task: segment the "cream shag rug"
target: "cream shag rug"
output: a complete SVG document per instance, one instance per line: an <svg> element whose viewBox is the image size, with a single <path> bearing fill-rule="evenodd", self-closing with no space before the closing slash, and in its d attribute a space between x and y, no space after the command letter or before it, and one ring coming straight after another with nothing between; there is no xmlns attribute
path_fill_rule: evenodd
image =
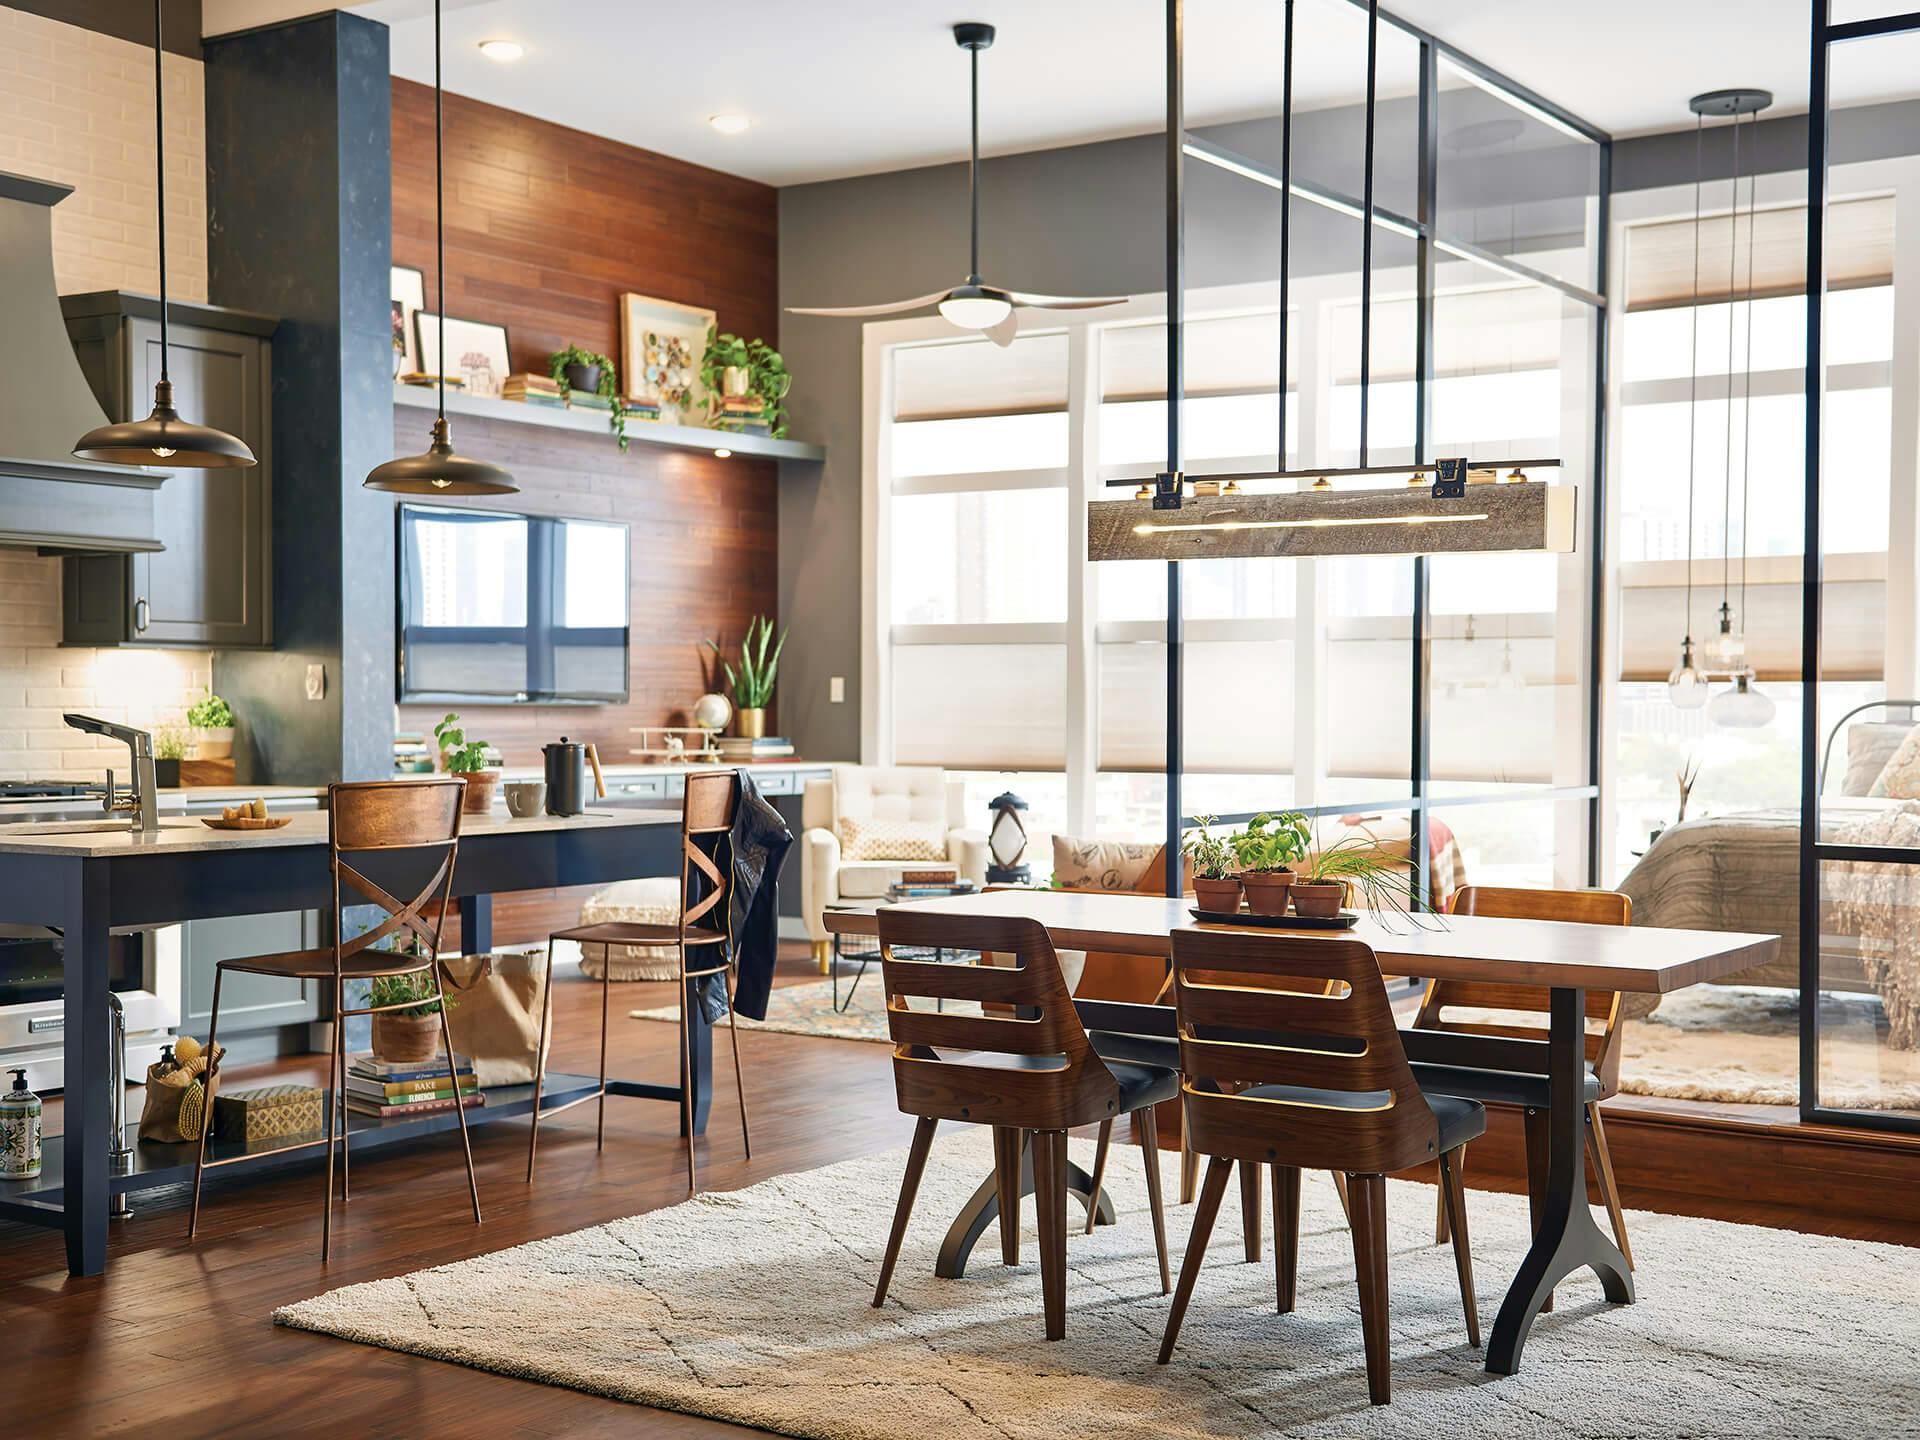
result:
<svg viewBox="0 0 1920 1440"><path fill-rule="evenodd" d="M428 1271L343 1288L277 1311L278 1323L601 1395L819 1439L1189 1440L1286 1434L1320 1437L1863 1437L1908 1432L1920 1410L1920 1251L1633 1211L1640 1303L1608 1307L1590 1274L1569 1281L1534 1329L1518 1377L1492 1378L1466 1343L1450 1251L1432 1245L1433 1189L1392 1181L1389 1202L1394 1404L1368 1406L1350 1239L1326 1176L1306 1177L1297 1312L1275 1314L1271 1263L1242 1264L1236 1186L1231 1186L1172 1365L1153 1363L1169 1304L1159 1292L1137 1148L1116 1145L1109 1176L1120 1223L1069 1239L1067 1338L1045 1343L1030 1201L1021 1267L1002 1269L991 1227L959 1282L932 1276L934 1253L949 1217L991 1166L987 1134L966 1129L935 1145L886 1308L869 1308L905 1151L847 1161ZM1524 1197L1471 1192L1469 1208L1484 1325L1490 1326L1528 1230ZM1168 1213L1176 1269L1191 1225L1190 1206Z"/></svg>
<svg viewBox="0 0 1920 1440"><path fill-rule="evenodd" d="M1666 996L1651 1017L1624 1022L1620 1088L1626 1093L1692 1100L1798 1106L1798 1043L1797 998L1792 992L1744 987L1697 986ZM1822 1016L1822 1102L1833 1107L1920 1110L1920 1052L1889 1048L1884 1013L1872 997L1829 995ZM885 1042L888 1036L877 964L861 982L846 1013L835 1013L830 981L776 988L765 1021L741 1020L742 1027L825 1037ZM634 1019L676 1023L676 1006L630 1011ZM851 973L841 978L840 996L846 999Z"/></svg>

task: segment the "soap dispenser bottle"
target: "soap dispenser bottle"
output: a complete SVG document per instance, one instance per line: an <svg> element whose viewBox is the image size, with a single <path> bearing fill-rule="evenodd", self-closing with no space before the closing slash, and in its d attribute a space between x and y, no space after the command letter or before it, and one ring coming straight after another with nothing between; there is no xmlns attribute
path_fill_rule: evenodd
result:
<svg viewBox="0 0 1920 1440"><path fill-rule="evenodd" d="M22 1180L38 1177L42 1172L42 1100L27 1088L25 1068L13 1068L13 1088L0 1096L0 1180Z"/></svg>

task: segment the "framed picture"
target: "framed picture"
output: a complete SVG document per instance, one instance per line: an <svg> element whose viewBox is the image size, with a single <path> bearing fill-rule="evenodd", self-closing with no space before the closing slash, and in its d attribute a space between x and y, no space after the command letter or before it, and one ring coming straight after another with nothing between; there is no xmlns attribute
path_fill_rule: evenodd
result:
<svg viewBox="0 0 1920 1440"><path fill-rule="evenodd" d="M658 407L661 421L704 426L708 408L706 392L699 379L700 362L705 351L708 333L717 320L714 310L629 293L620 296L621 338L620 382L629 404Z"/></svg>
<svg viewBox="0 0 1920 1440"><path fill-rule="evenodd" d="M424 307L424 273L416 268L395 265L391 269L391 298L398 317L399 336L402 342L403 357L397 368L399 373L414 372L422 369L415 340L414 314Z"/></svg>
<svg viewBox="0 0 1920 1440"><path fill-rule="evenodd" d="M504 383L510 372L508 333L503 325L446 317L445 365L448 376L459 376L468 394L498 398L502 395ZM415 339L423 370L432 374L439 355L441 316L421 309L415 313Z"/></svg>

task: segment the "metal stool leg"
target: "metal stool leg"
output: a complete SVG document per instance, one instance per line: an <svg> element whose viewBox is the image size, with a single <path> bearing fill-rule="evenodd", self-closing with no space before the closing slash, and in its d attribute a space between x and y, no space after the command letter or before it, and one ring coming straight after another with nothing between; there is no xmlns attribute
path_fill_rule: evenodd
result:
<svg viewBox="0 0 1920 1440"><path fill-rule="evenodd" d="M599 1085L597 1104L596 1149L604 1148L604 1125L607 1073L607 1058L611 973L611 945L603 946L602 1004Z"/></svg>
<svg viewBox="0 0 1920 1440"><path fill-rule="evenodd" d="M213 992L207 1051L206 1085L211 1096L217 1066L215 1045L220 1004L221 984L225 967L217 966ZM195 1236L200 1203L208 1132L210 1125L203 1123L199 1140L195 1167L188 1233L189 1241ZM331 1153L331 1112L329 1108L329 1153Z"/></svg>
<svg viewBox="0 0 1920 1440"><path fill-rule="evenodd" d="M436 956L431 969L441 1024L443 1042L446 1049L450 1083L452 1087L455 1112L458 1122L469 1181L475 1224L482 1223L482 1218L464 1103L459 1086L459 1081L447 1014L447 1006Z"/></svg>
<svg viewBox="0 0 1920 1440"><path fill-rule="evenodd" d="M732 986L728 994L728 1021L736 1078L736 1087L742 1122L743 1145L746 1158L751 1159L751 1144L743 1076L738 1046L736 1016ZM730 969L722 975L732 973Z"/></svg>
<svg viewBox="0 0 1920 1440"><path fill-rule="evenodd" d="M547 947L547 962L540 1029L536 1038L534 1093L529 1142L526 1181L532 1183L541 1113L547 1038L549 1032L553 979L553 942L550 936Z"/></svg>

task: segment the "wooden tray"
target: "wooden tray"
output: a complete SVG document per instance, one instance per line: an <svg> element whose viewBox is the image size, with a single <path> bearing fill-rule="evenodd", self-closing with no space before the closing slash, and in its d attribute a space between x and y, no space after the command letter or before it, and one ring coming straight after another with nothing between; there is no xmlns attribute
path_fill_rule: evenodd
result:
<svg viewBox="0 0 1920 1440"><path fill-rule="evenodd" d="M265 818L242 818L228 819L217 817L200 817L203 825L216 830L266 830L277 829L289 824L292 816L270 816Z"/></svg>
<svg viewBox="0 0 1920 1440"><path fill-rule="evenodd" d="M1268 929L1343 930L1352 929L1359 919L1356 914L1344 911L1332 917L1310 917L1291 914L1279 916L1254 914L1248 911L1218 912L1191 907L1189 913L1202 922Z"/></svg>

